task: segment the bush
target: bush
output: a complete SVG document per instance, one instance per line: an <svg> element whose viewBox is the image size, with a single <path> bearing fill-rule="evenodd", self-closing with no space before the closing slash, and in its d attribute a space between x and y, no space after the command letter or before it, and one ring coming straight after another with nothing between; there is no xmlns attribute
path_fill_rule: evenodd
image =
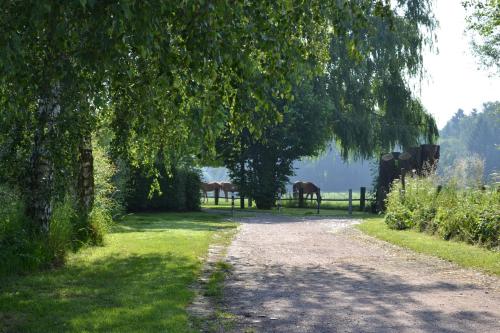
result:
<svg viewBox="0 0 500 333"><path fill-rule="evenodd" d="M76 211L68 197L64 202L56 204L54 208L50 223L49 233L44 247L46 248L46 256L45 261L56 265L61 265L64 261L67 250L71 247L73 234L73 226L75 219L77 216ZM39 240L43 242L43 238Z"/></svg>
<svg viewBox="0 0 500 333"><path fill-rule="evenodd" d="M451 181L442 187L441 191L437 192L436 180L431 176L430 178L423 178L407 179L405 192L401 193L401 187L398 181L394 183L387 199L387 212L385 220L389 227L393 229L403 229L412 228L432 234L436 234L447 240L454 239L495 249L499 249L500 223L500 193L495 186L482 190L459 187L456 182Z"/></svg>
<svg viewBox="0 0 500 333"><path fill-rule="evenodd" d="M55 205L48 234L42 234L32 231L33 227L25 214L25 207L17 191L0 185L0 276L18 273L24 273L38 269L61 265L64 261L66 253L71 245L73 234L73 221L76 215L70 200L65 201Z"/></svg>
<svg viewBox="0 0 500 333"><path fill-rule="evenodd" d="M160 167L158 179L155 181L154 177L145 175L145 171L140 169L135 169L130 173L132 176L130 180L132 190L126 201L127 210L136 212L137 211L196 211L201 209L200 203L201 195L200 191L201 179L199 170L188 167L183 167L173 168L169 174L164 167Z"/></svg>
<svg viewBox="0 0 500 333"><path fill-rule="evenodd" d="M113 217L117 217L123 214L125 209L124 205L127 194L129 190L126 182L128 178L128 170L124 164L119 167L116 165L106 153L104 149L98 145L94 145L93 149L94 159L94 171L95 193L94 209L97 209L101 215L105 213ZM106 217L105 220L109 220L110 217Z"/></svg>
<svg viewBox="0 0 500 333"><path fill-rule="evenodd" d="M48 234L41 233L26 215L26 211L21 191L14 189L10 186L0 184L0 275L6 275L16 273L23 273L39 269L63 264L68 250L77 248L83 245L103 245L104 236L112 223L112 216L118 216L124 212L122 197L113 179L116 174L116 166L106 154L103 148L95 144L94 152L95 199L93 207L89 214L80 213L76 206L75 189L59 192L55 197L63 201L55 202L50 222Z"/></svg>
<svg viewBox="0 0 500 333"><path fill-rule="evenodd" d="M111 226L113 222L111 215L109 212L95 205L93 209L89 215L88 220L89 229L91 244L94 245L104 245L104 236L108 233Z"/></svg>
<svg viewBox="0 0 500 333"><path fill-rule="evenodd" d="M36 245L30 240L29 225L28 221L24 215L24 207L16 191L0 185L0 276L18 272L29 271L39 266L39 256L36 255Z"/></svg>

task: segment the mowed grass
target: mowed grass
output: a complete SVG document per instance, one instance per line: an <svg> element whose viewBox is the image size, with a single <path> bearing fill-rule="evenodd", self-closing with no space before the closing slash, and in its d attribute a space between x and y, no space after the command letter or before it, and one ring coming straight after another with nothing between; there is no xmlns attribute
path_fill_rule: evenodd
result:
<svg viewBox="0 0 500 333"><path fill-rule="evenodd" d="M389 229L385 223L383 218L366 218L363 223L356 226L362 232L393 244L408 248L414 251L438 257L455 263L466 268L472 268L496 275L500 275L500 252L489 250L461 242L449 241L444 240L432 235L411 230L395 230Z"/></svg>
<svg viewBox="0 0 500 333"><path fill-rule="evenodd" d="M216 238L221 239L220 235L235 228L237 224L227 221L221 215L202 213L161 213L157 214L136 214L128 216L123 222L119 223L107 237L105 246L85 249L69 257L65 267L21 277L11 277L0 280L0 332L190 332L186 307L194 296L189 287L196 281L209 246Z"/></svg>

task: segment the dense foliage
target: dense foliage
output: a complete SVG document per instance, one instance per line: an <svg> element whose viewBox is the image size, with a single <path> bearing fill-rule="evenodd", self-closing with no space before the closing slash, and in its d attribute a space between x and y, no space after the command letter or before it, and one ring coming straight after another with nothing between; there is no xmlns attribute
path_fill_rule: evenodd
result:
<svg viewBox="0 0 500 333"><path fill-rule="evenodd" d="M168 170L163 166L158 167L159 174L155 177L145 174L145 171L140 169L133 169L129 180L130 192L127 197L125 202L127 210L131 212L150 211L195 211L200 210L200 175L198 171L188 166L173 167Z"/></svg>
<svg viewBox="0 0 500 333"><path fill-rule="evenodd" d="M458 110L456 114L452 117L441 131L439 142L441 146L440 171L442 175L448 174L460 160L468 156L475 155L484 160L484 180L488 181L492 173L500 171L500 102L484 103L482 112L473 111L470 115L465 115L464 110Z"/></svg>
<svg viewBox="0 0 500 333"><path fill-rule="evenodd" d="M432 234L436 234L447 240L452 239L480 245L494 249L500 249L500 200L500 191L495 186L483 190L476 186L472 188L464 188L457 186L457 182L451 181L438 190L435 179L431 178L409 178L406 183L405 192L401 191L401 186L398 182L394 184L387 200L387 212L385 220L389 227L395 229L404 229L411 228Z"/></svg>
<svg viewBox="0 0 500 333"><path fill-rule="evenodd" d="M277 114L263 96L269 94L287 95L291 78L287 76L289 68L312 58L320 65L326 47L325 38L331 26L336 26L346 12L358 8L356 3L315 1L293 5L288 1L257 1L236 3L188 1L57 1L6 1L2 3L0 23L0 144L2 148L1 179L7 183L20 184L21 196L34 231L49 233L52 212L56 204L68 195L74 195L78 214L89 222L95 195L93 168L92 137L102 122L109 126L114 156L122 156L128 160L154 168L155 161L161 149L181 151L185 154L211 155L215 139L227 123L234 129L242 127L255 128L277 119ZM235 112L234 106L240 83L244 81L255 108L244 113ZM259 82L252 80L257 74Z"/></svg>

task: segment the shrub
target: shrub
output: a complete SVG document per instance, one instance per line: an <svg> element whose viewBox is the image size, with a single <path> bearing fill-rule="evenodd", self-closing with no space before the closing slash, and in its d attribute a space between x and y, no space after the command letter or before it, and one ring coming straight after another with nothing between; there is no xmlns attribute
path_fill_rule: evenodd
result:
<svg viewBox="0 0 500 333"><path fill-rule="evenodd" d="M404 201L400 192L400 185L395 183L393 186L393 190L388 194L387 201L387 212L385 220L389 227L393 229L400 230L411 228L413 223L411 210L404 204Z"/></svg>
<svg viewBox="0 0 500 333"><path fill-rule="evenodd" d="M19 272L28 271L38 267L40 263L39 256L36 256L36 245L30 240L29 224L24 215L24 206L16 191L0 184L0 276Z"/></svg>
<svg viewBox="0 0 500 333"><path fill-rule="evenodd" d="M128 170L125 165L120 165L120 171L117 166L106 153L104 149L98 145L94 145L93 149L94 159L94 171L95 193L94 208L98 210L100 215L106 213L113 217L117 217L123 214L125 209L124 204L125 198L129 190L126 183L126 177L128 177ZM119 171L123 177L119 177L118 173Z"/></svg>
<svg viewBox="0 0 500 333"><path fill-rule="evenodd" d="M69 198L64 201L55 205L50 223L49 233L45 244L46 260L44 261L58 265L63 264L67 250L72 246L73 226L75 219L77 216L76 212ZM40 243L44 241L44 239L39 239Z"/></svg>
<svg viewBox="0 0 500 333"><path fill-rule="evenodd" d="M25 207L17 191L0 186L0 276L18 273L24 273L38 269L62 264L68 249L70 248L73 234L73 221L76 215L70 200L56 204L51 219L49 233L45 234L34 232L29 220L25 215Z"/></svg>
<svg viewBox="0 0 500 333"><path fill-rule="evenodd" d="M89 213L88 221L90 237L89 238L92 245L104 245L104 236L108 233L113 221L110 213L103 209L98 206L94 206L94 207L90 214Z"/></svg>
<svg viewBox="0 0 500 333"><path fill-rule="evenodd" d="M154 177L146 175L145 171L141 169L134 169L131 173L130 186L132 189L126 201L126 206L129 211L149 211L153 210L166 211L187 211L200 210L200 204L201 194L200 192L201 178L199 170L185 166L174 168L169 172L163 167L159 167L159 174L156 182Z"/></svg>
<svg viewBox="0 0 500 333"><path fill-rule="evenodd" d="M401 188L399 182L394 183L387 199L387 212L385 220L389 227L393 229L401 229L412 228L432 234L436 234L446 240L454 239L495 249L499 249L500 223L500 193L495 186L483 190L460 187L456 182L450 181L442 187L438 193L435 178L429 178L408 178L404 194L400 192Z"/></svg>

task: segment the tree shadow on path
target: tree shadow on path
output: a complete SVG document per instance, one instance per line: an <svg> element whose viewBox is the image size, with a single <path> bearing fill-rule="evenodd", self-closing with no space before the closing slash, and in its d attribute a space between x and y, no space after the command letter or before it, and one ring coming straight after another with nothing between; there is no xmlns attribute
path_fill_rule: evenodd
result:
<svg viewBox="0 0 500 333"><path fill-rule="evenodd" d="M500 317L498 311L498 298L483 299L485 303L469 305L462 295L477 289L473 285L452 283L441 281L433 283L408 283L399 276L379 272L373 267L340 262L332 264L330 268L318 267L289 267L277 265L256 268L243 261L233 258L232 263L235 267L234 275L228 280L225 298L227 309L237 315L241 321L237 331L245 327L253 327L259 332L440 332L448 333L457 332L500 332Z"/></svg>

